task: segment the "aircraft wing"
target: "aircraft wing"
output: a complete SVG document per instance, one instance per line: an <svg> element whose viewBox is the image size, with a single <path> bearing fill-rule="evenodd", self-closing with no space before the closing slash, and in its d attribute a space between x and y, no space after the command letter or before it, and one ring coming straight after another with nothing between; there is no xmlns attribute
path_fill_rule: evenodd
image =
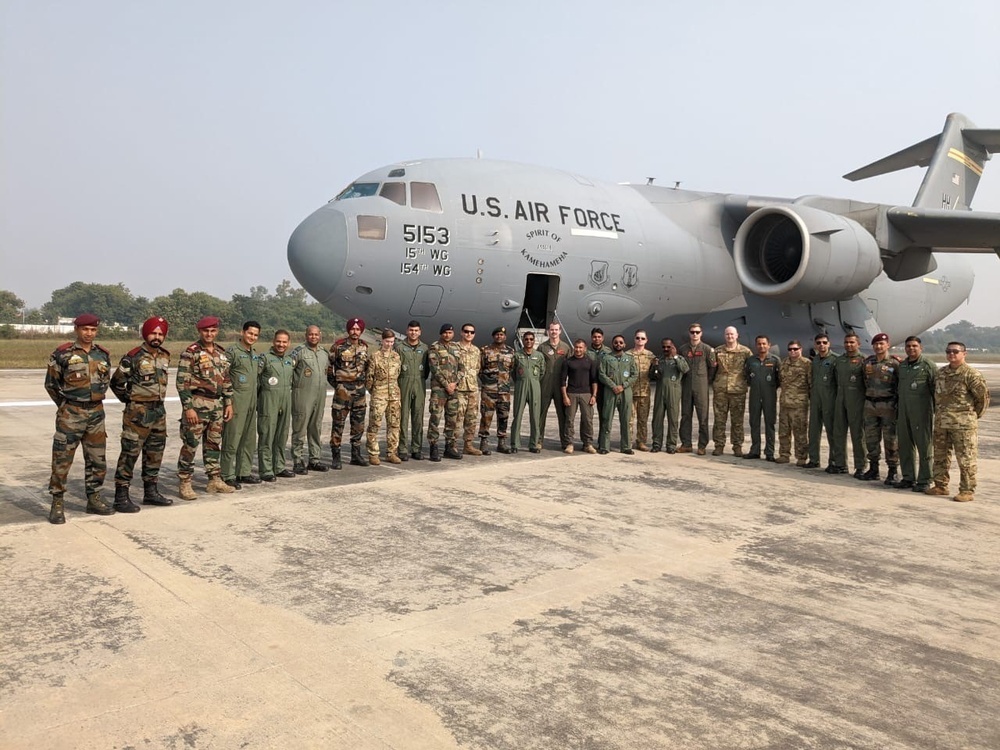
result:
<svg viewBox="0 0 1000 750"><path fill-rule="evenodd" d="M1000 252L1000 213L897 206L888 208L886 218L896 232L904 236L894 236L890 245L897 253L911 248L931 248L936 252Z"/></svg>

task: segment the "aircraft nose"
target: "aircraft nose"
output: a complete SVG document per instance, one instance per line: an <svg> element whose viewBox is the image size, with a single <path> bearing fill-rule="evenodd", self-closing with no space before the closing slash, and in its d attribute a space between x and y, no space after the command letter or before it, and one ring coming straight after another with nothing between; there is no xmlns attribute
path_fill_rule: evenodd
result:
<svg viewBox="0 0 1000 750"><path fill-rule="evenodd" d="M347 218L341 211L328 205L320 208L300 223L291 236L288 245L288 262L293 274L304 289L318 301L325 304L332 298L346 266L348 250Z"/></svg>

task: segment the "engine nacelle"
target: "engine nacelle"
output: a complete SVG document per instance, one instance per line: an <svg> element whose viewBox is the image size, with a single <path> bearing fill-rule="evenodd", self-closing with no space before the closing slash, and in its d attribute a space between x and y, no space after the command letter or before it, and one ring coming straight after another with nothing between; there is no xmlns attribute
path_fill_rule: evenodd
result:
<svg viewBox="0 0 1000 750"><path fill-rule="evenodd" d="M736 272L742 284L755 294L784 301L811 303L849 299L869 286L882 270L880 251L874 238L853 220L811 207L794 205L774 205L758 209L741 224L735 239L734 257Z"/></svg>

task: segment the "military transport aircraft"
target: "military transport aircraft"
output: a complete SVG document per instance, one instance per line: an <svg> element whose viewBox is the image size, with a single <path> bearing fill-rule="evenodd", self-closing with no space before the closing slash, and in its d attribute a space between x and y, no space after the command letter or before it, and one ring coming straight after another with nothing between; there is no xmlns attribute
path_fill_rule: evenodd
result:
<svg viewBox="0 0 1000 750"><path fill-rule="evenodd" d="M696 192L660 186L601 183L571 172L479 159L429 159L391 164L360 177L299 225L289 240L288 260L295 277L312 296L344 317L362 316L369 326L404 329L408 320L417 318L432 338L442 322L474 324L484 333L496 326L542 328L557 319L568 336L588 339L591 328L599 325L608 336L643 326L654 342L660 336L681 336L690 322L701 321L708 341L720 342L722 328L734 324L745 341L762 332L778 342L825 332L834 337L853 330L867 343L876 332L887 332L894 341L932 327L968 298L974 277L964 252L1000 252L1000 213L973 212L970 205L986 162L1000 147L1000 130L978 129L960 114L951 114L939 134L844 176L854 181L913 166L928 167L912 208L817 196L792 199Z"/></svg>

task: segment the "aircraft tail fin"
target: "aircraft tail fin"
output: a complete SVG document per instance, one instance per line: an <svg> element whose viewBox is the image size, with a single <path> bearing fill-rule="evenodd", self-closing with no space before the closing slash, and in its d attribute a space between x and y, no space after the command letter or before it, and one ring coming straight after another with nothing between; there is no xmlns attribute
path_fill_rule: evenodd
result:
<svg viewBox="0 0 1000 750"><path fill-rule="evenodd" d="M1000 129L977 129L964 115L953 113L947 117L941 133L845 175L845 179L856 181L914 166L929 167L912 206L926 208L969 209L987 161L991 158L991 154L1000 151Z"/></svg>

